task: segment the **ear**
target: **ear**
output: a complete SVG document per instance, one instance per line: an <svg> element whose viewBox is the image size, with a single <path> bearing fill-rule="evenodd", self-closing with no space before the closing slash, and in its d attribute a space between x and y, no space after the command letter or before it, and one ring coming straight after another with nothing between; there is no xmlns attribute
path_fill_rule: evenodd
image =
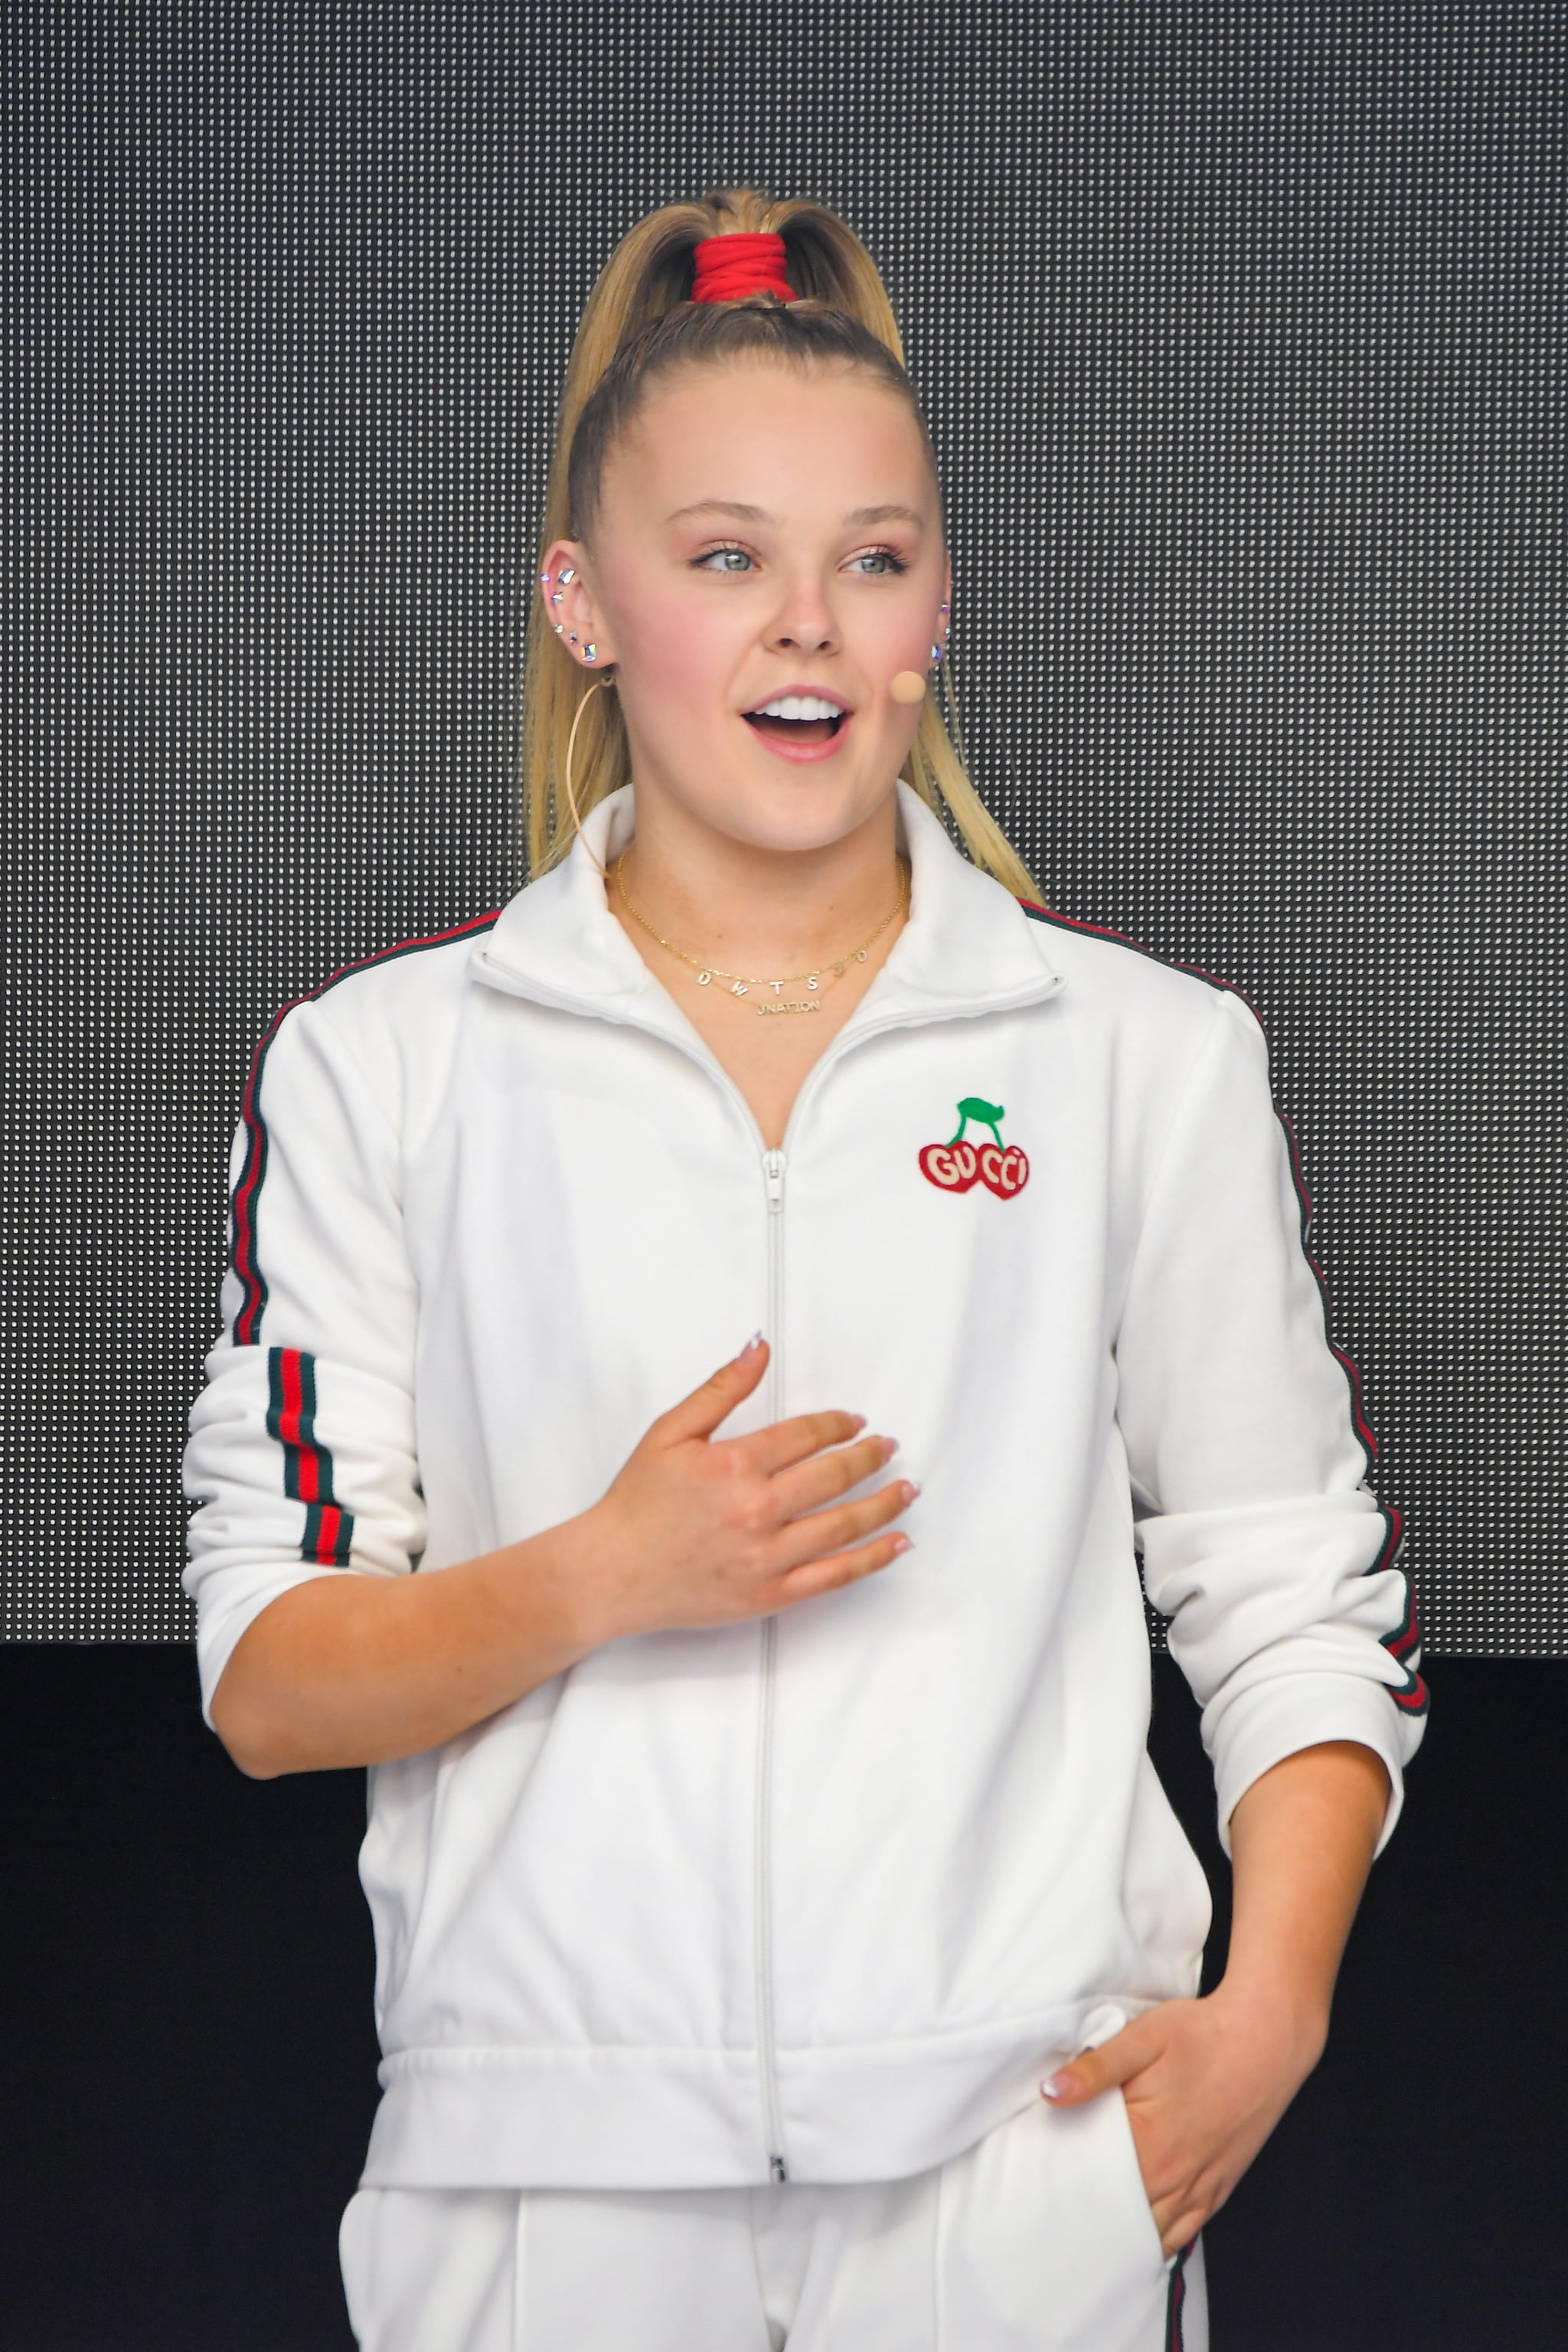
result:
<svg viewBox="0 0 1568 2352"><path fill-rule="evenodd" d="M563 647L578 666L596 672L605 670L616 658L591 587L585 549L578 542L558 537L543 551L533 589L542 601L547 620L560 638ZM591 664L584 659L584 646L593 644L596 656Z"/></svg>

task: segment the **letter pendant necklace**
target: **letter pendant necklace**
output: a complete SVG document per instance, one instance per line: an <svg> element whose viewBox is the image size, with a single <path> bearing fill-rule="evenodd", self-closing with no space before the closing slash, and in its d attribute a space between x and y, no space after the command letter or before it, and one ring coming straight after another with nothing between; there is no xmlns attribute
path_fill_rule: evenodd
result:
<svg viewBox="0 0 1568 2352"><path fill-rule="evenodd" d="M900 860L900 893L894 907L861 945L807 971L772 978L740 975L693 958L658 933L632 903L624 885L624 849L614 866L619 894L633 919L662 947L696 972L698 984L705 987L716 982L728 982L727 993L744 999L752 989L770 989L773 994L755 1003L752 1009L760 1015L811 1013L820 1009L822 976L842 977L847 963L867 961L870 948L902 910L908 892L908 874ZM799 999L784 998L783 989L795 982L803 982L809 993Z"/></svg>

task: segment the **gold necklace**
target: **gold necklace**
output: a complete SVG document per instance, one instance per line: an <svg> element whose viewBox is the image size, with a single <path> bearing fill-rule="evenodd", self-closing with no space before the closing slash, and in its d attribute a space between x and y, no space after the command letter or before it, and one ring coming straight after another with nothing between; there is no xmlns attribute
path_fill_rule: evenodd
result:
<svg viewBox="0 0 1568 2352"><path fill-rule="evenodd" d="M692 958L658 932L631 902L624 882L624 861L626 852L623 850L614 867L617 887L629 914L661 946L697 972L699 985L709 985L716 980L730 982L729 992L740 999L752 988L772 988L773 998L757 1003L752 1009L760 1015L816 1013L821 1006L820 980L826 971L841 979L847 963L867 961L869 949L902 910L907 894L909 877L903 861L900 859L900 894L894 907L859 947L803 972L772 978L740 975ZM798 1001L783 998L782 992L787 983L803 981L811 994Z"/></svg>

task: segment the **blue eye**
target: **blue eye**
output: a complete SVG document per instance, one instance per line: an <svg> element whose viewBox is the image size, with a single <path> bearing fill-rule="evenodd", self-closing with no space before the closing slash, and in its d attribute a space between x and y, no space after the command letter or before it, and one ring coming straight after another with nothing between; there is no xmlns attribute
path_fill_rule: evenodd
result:
<svg viewBox="0 0 1568 2352"><path fill-rule="evenodd" d="M715 568L714 560L718 558L736 560L720 562L716 567L719 571L732 573L752 566L753 561L749 550L728 544L710 549L694 560L693 568ZM900 575L908 572L910 563L890 548L884 547L867 551L851 561L858 565L873 562L884 567L879 571L861 575L879 578Z"/></svg>

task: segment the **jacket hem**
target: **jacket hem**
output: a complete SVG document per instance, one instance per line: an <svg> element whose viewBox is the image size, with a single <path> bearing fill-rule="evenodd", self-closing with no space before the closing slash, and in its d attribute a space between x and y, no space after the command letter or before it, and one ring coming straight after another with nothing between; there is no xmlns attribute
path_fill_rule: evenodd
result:
<svg viewBox="0 0 1568 2352"><path fill-rule="evenodd" d="M375 2116L361 2186L457 2189L662 2189L758 2185L771 2179L753 2049L697 2053L600 2045L584 2049L411 2050L383 2064L384 2096ZM947 2161L1039 2097L1041 2078L1090 2042L1101 2041L1152 2001L1119 1995L1081 2000L1005 2026L847 2049L778 2049L776 2076L790 2180L825 2185L905 2178Z"/></svg>

